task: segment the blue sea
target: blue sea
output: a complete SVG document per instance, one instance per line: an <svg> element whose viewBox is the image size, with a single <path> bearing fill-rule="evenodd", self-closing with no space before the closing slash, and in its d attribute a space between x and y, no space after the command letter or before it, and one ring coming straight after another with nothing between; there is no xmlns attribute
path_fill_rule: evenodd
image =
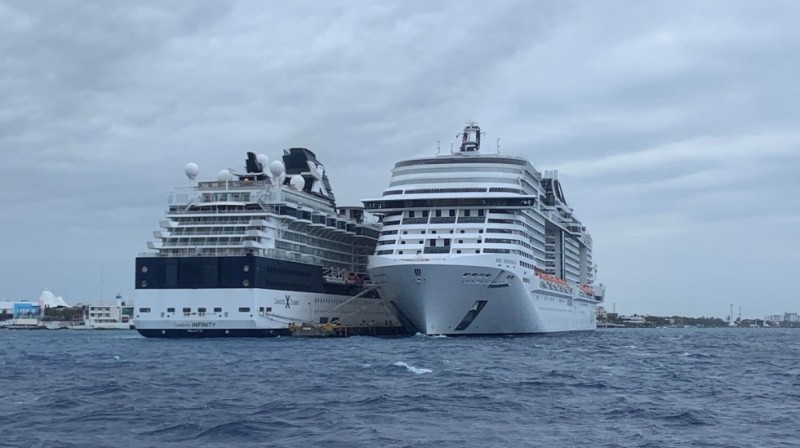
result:
<svg viewBox="0 0 800 448"><path fill-rule="evenodd" d="M0 330L0 447L14 447L541 447L800 447L800 329L605 329L590 333L521 337L463 338L421 337L322 339L275 338L271 339L166 340L141 338L136 332Z"/></svg>

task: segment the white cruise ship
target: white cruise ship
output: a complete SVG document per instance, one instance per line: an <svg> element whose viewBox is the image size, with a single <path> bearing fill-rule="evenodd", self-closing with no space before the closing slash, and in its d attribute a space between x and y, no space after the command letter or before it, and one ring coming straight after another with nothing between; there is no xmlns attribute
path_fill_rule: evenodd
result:
<svg viewBox="0 0 800 448"><path fill-rule="evenodd" d="M314 153L303 147L285 150L282 160L269 161L266 156L248 153L245 172L236 173L229 169L220 171L215 180L195 182L199 167L192 162L185 167L192 186L178 189L171 195L166 216L148 246L153 251L136 258L135 328L143 335L150 337L209 337L290 335L293 329L310 325L339 325L348 329L348 334L395 334L404 330L389 306L366 284L368 256L374 251L380 228L377 218L360 207L337 208L328 177Z"/></svg>
<svg viewBox="0 0 800 448"><path fill-rule="evenodd" d="M604 295L603 285L595 285L595 267L592 261L592 239L567 203L556 172L539 173L527 160L482 149L480 127L470 122L461 135L461 148L446 155L400 161L394 167L390 184L380 198L364 200L366 209L382 217L383 226L375 255L370 257L369 272L381 296L391 303L409 332L427 334L468 335L519 334L587 330L596 329L595 312Z"/></svg>

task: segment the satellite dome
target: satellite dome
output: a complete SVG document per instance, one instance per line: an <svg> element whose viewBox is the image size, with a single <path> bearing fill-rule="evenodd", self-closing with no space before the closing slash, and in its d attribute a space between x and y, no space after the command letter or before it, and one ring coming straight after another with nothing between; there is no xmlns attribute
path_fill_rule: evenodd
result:
<svg viewBox="0 0 800 448"><path fill-rule="evenodd" d="M233 176L229 169L224 169L218 172L217 179L219 181L231 181L233 180Z"/></svg>
<svg viewBox="0 0 800 448"><path fill-rule="evenodd" d="M301 190L304 188L305 184L305 180L302 175L297 174L293 176L292 176L290 180L290 183L291 187L297 190Z"/></svg>
<svg viewBox="0 0 800 448"><path fill-rule="evenodd" d="M258 154L257 157L258 162L259 162L264 170L266 170L268 166L269 160L268 156L264 154Z"/></svg>
<svg viewBox="0 0 800 448"><path fill-rule="evenodd" d="M276 161L272 161L269 165L269 169L272 175L272 177L276 178L282 176L285 172L285 168L284 164L280 161L278 160L274 160Z"/></svg>
<svg viewBox="0 0 800 448"><path fill-rule="evenodd" d="M199 168L197 164L192 162L193 163L188 163L185 167L185 173L188 178L192 180L194 180L197 176L199 172Z"/></svg>

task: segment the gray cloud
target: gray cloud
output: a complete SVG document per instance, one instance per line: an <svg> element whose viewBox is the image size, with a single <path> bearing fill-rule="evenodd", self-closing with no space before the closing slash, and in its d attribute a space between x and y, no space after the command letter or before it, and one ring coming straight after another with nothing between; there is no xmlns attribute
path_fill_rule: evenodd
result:
<svg viewBox="0 0 800 448"><path fill-rule="evenodd" d="M172 187L183 183L182 166L190 160L201 164L201 177L213 177L219 169L241 166L244 152L252 149L276 158L284 147L304 145L314 150L327 167L340 203L356 203L385 189L395 160L435 153L438 139L444 152L466 119L478 119L491 142L501 136L501 152L526 156L540 169L560 169L568 199L593 233L600 274L620 312L723 315L729 303L740 304L751 317L798 308L780 285L800 260L800 238L794 232L800 211L792 195L800 190L796 174L800 153L797 106L800 32L794 23L800 8L792 2L696 2L684 5L632 2L281 2L0 2L0 177L5 197L0 244L5 248L0 277L2 298L34 298L45 285L72 301L98 301L103 270L104 295L133 294L133 259L153 235ZM776 279L763 289L741 284L750 277Z"/></svg>

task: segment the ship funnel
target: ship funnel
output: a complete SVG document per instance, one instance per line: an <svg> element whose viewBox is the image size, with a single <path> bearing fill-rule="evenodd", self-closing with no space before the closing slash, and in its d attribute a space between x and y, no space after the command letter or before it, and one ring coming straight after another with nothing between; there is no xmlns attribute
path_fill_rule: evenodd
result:
<svg viewBox="0 0 800 448"><path fill-rule="evenodd" d="M246 167L247 173L263 173L263 167L261 162L255 154L251 152L247 152Z"/></svg>
<svg viewBox="0 0 800 448"><path fill-rule="evenodd" d="M476 152L480 150L480 145L481 131L475 122L469 122L461 135L462 141L460 148L460 152Z"/></svg>

